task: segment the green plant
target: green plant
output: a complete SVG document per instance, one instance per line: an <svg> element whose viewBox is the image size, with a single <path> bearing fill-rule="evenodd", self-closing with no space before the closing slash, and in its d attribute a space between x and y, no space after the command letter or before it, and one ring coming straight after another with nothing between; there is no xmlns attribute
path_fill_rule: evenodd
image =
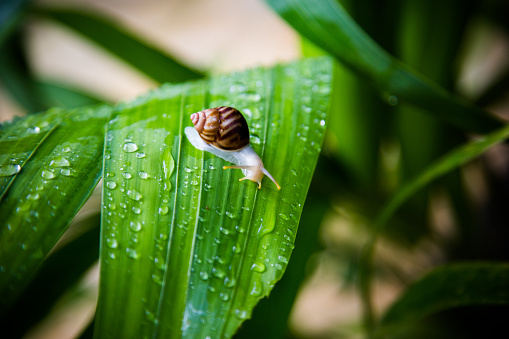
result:
<svg viewBox="0 0 509 339"><path fill-rule="evenodd" d="M8 335L19 336L47 314L56 301L77 282L100 253L101 273L97 317L82 336L113 337L230 337L247 318L237 337L283 337L287 331L287 318L305 276L305 266L317 246L319 225L331 214L347 219L350 231L364 230L365 238L320 250L336 267L351 266L350 273L339 280L355 282L363 305L363 322L353 335L417 337L478 334L474 325L467 334L454 321L458 306L469 306L475 316L475 305L506 305L509 300L506 288L509 278L505 251L493 256L482 245L482 231L509 219L493 200L507 201L507 194L496 196L496 184L472 210L466 182L460 179L468 165L494 147L504 147L509 128L499 119L470 101L452 93L455 76L451 70L468 26L480 7L479 2L397 1L342 1L362 29L336 1L268 0L268 4L303 36L303 55L320 55L289 64L207 77L140 41L134 34L97 16L76 11L35 8L30 12L70 27L160 83L172 82L128 103L79 107L103 101L71 88L35 80L25 66L17 28L25 9L19 2L5 2L0 11L8 20L0 22L0 82L32 113L60 103L61 107L3 124L0 129L0 284L2 325ZM279 192L265 180L260 191L251 182L238 182L240 171L222 171L223 160L195 149L182 134L190 113L221 105L231 105L245 112L251 129L251 143L283 188ZM418 249L422 241L436 241L443 258L415 274L430 274L410 278L395 264L375 257L378 244L389 240L394 246ZM88 218L86 232L47 256L102 176L102 213ZM404 292L379 315L374 311L373 283L397 275ZM432 222L438 199L448 200L457 235L452 242L440 241ZM478 102L491 104L505 89L503 77L487 87ZM507 174L498 179L488 167L480 170L488 182L507 182ZM493 210L493 223L478 217L479 205ZM488 10L504 5L493 0L480 15L498 21ZM338 338L353 334L337 327ZM431 20L438 13L449 20ZM365 9L378 8L374 17ZM465 133L478 133L471 141ZM27 303L38 305L27 312ZM507 238L502 230L501 242Z"/></svg>

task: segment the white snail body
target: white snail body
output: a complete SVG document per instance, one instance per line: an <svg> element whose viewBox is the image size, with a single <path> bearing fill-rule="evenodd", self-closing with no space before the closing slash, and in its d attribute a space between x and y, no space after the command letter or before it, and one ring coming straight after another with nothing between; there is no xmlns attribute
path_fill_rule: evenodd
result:
<svg viewBox="0 0 509 339"><path fill-rule="evenodd" d="M270 178L279 189L281 188L276 181L264 167L261 159L249 144L249 132L246 121L240 112L234 108L221 106L194 113L190 116L195 127L185 127L185 133L188 139L195 148L211 153L227 161L235 164L235 166L224 166L223 169L232 168L241 169L245 177L240 179L240 181L247 179L258 183L258 188L261 188L261 182L264 175Z"/></svg>

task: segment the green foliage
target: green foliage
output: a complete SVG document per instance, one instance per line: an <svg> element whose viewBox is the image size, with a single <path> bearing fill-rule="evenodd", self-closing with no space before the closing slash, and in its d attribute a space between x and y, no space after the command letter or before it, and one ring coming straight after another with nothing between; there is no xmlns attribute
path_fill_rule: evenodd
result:
<svg viewBox="0 0 509 339"><path fill-rule="evenodd" d="M354 282L363 308L363 327L356 323L323 332L322 336L355 337L476 337L477 323L460 317L479 305L507 305L508 259L506 173L495 175L484 155L494 147L504 149L509 127L482 108L496 103L507 89L507 68L478 94L477 104L454 93L460 52L470 43L467 28L481 19L507 30L503 2L454 1L346 0L269 0L265 1L303 37L303 55L313 57L289 64L209 77L192 68L108 18L93 12L32 6L23 0L0 3L0 83L27 113L46 111L2 124L0 128L0 337L19 337L47 316L66 292L74 290L83 274L100 255L100 286L96 317L81 337L198 337L281 338L288 334L288 318L299 289L318 260L307 261L320 246L320 224L331 215L348 220L347 228L353 235L362 230L367 235L336 244L333 233L323 229L325 247L318 253L332 261L335 269L349 271L339 278L347 290ZM159 83L171 82L139 98L113 106L76 87L37 78L32 72L24 49L22 24L29 15L63 25ZM242 171L221 169L228 162L191 146L184 133L190 113L225 104L242 110L250 125L251 144L282 188L279 192L267 178L259 191L253 182L240 181ZM410 260L397 253L400 248L418 252L420 244L432 242L439 252L441 267L433 268L438 259L429 255L430 267L407 274L376 251L387 243L400 261ZM83 229L65 245L55 245L102 177L102 209L72 228ZM403 292L379 315L373 310L377 295L373 285L394 273ZM447 210L454 222L453 238L441 240L433 224L437 194L450 203ZM507 309L482 308L482 319L504 317ZM464 167L473 162L478 175L472 178ZM483 194L468 196L473 187L483 187ZM481 133L473 139L465 133ZM458 313L462 324L454 323Z"/></svg>

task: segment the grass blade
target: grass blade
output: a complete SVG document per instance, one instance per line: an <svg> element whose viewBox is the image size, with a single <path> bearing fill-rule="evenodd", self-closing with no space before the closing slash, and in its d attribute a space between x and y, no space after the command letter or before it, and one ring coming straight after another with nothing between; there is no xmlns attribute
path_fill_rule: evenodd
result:
<svg viewBox="0 0 509 339"><path fill-rule="evenodd" d="M104 126L110 114L110 107L85 108L65 113L63 118L38 148L16 176L4 197L0 206L0 269L0 292L2 296L0 308L2 314L28 283L39 265L65 230L74 216L92 192L101 175L104 134ZM23 141L26 137L30 143L30 130L24 130L17 137ZM10 127L15 128L24 123L23 119ZM41 117L51 116L50 112Z"/></svg>
<svg viewBox="0 0 509 339"><path fill-rule="evenodd" d="M267 0L270 6L301 34L332 55L359 75L370 80L389 104L396 104L399 100L403 100L423 108L437 117L448 121L468 131L480 133L486 133L502 126L502 122L461 98L454 96L422 76L391 56L377 44L354 22L338 2L334 0L313 1L305 0Z"/></svg>
<svg viewBox="0 0 509 339"><path fill-rule="evenodd" d="M202 77L201 73L186 66L166 54L155 47L151 46L121 27L113 23L111 19L100 17L94 14L72 10L41 8L34 12L63 24L79 33L105 49L109 52L118 57L148 76L161 83L168 82L179 82Z"/></svg>
<svg viewBox="0 0 509 339"><path fill-rule="evenodd" d="M485 151L509 138L509 124L507 126L492 133L484 137L470 142L452 151L434 163L413 180L401 188L387 204L378 216L375 222L375 231L371 239L366 246L362 257L361 288L362 298L366 313L366 322L368 328L373 328L374 322L371 306L371 290L370 286L371 266L371 261L373 256L374 248L378 235L383 231L390 219L399 208L411 197L432 182L453 170L483 154Z"/></svg>
<svg viewBox="0 0 509 339"><path fill-rule="evenodd" d="M509 265L505 263L471 263L453 264L437 268L409 287L405 291L383 316L378 334L387 333L400 324L412 322L441 311L461 306L476 305L500 305L509 303L509 295L507 287L509 283Z"/></svg>

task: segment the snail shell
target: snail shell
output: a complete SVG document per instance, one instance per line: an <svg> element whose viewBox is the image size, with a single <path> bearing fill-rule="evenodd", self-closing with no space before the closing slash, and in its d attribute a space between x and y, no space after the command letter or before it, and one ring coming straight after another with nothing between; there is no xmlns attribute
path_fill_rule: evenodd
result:
<svg viewBox="0 0 509 339"><path fill-rule="evenodd" d="M244 117L236 108L222 106L220 107L207 109L191 115L191 119L197 131L202 139L207 143L221 149L230 151L235 150L239 150L249 145L249 132L248 125Z"/></svg>
<svg viewBox="0 0 509 339"><path fill-rule="evenodd" d="M281 188L277 182L265 168L261 159L249 144L249 131L247 122L239 110L231 107L220 106L220 107L207 109L196 113L191 114L190 118L193 123L194 127L186 127L185 132L187 137L194 147L211 153L237 165L235 166L224 166L223 169L232 168L241 169L245 176L240 181L247 179L258 183L258 188L261 188L261 181L264 175L268 176L275 184L279 190Z"/></svg>

